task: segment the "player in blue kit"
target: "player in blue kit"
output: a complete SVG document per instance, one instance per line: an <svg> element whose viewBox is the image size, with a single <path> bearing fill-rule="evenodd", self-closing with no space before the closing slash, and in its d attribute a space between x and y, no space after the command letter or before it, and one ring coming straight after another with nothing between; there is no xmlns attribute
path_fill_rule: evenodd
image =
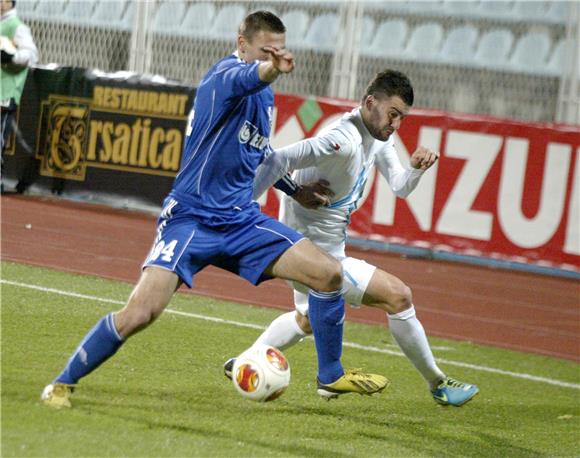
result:
<svg viewBox="0 0 580 458"><path fill-rule="evenodd" d="M114 354L130 336L150 325L165 309L177 288L183 283L191 287L194 275L209 264L228 270L255 284L274 277L297 281L309 287L309 316L318 354L318 390L339 394L353 392L368 394L382 391L388 384L386 377L349 370L344 372L340 360L342 349L342 325L344 318L341 265L298 232L261 213L258 204L252 200L255 171L266 155L273 154L268 142L271 127L274 97L270 85L279 75L292 72L295 59L285 47L285 27L278 17L266 11L259 11L246 16L239 29L236 52L216 63L208 72L200 83L194 104L194 114L187 136L180 170L158 219L157 236L143 267L142 274L125 307L104 317L89 331L56 379L44 389L40 399L54 408L71 407L70 396L79 380L93 371Z"/></svg>

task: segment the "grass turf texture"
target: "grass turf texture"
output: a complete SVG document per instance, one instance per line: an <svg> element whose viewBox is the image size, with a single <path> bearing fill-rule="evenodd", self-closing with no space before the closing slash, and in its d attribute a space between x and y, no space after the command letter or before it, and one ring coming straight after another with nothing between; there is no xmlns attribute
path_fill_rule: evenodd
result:
<svg viewBox="0 0 580 458"><path fill-rule="evenodd" d="M82 337L101 316L118 307L110 304L2 284L2 456L173 456L315 456L319 457L502 456L579 456L579 390L441 364L449 375L478 384L482 393L462 408L440 407L431 399L424 383L405 358L345 347L343 359L346 367L360 367L388 375L394 384L382 395L369 398L351 394L331 403L319 399L315 392L316 359L312 339L285 351L292 366L292 381L286 393L273 403L260 404L242 399L222 374L222 362L251 344L260 331L173 314L164 314L153 327L131 339L114 358L83 380L73 398L74 409L56 412L42 405L38 398L43 387L59 372ZM451 350L434 353L446 359L579 383L579 365L572 362L432 338L432 344L449 346ZM2 263L2 279L123 301L132 289L128 284L8 263ZM177 294L170 309L267 326L279 311L218 301L209 298ZM382 348L393 341L384 327L348 323L345 327L345 341Z"/></svg>

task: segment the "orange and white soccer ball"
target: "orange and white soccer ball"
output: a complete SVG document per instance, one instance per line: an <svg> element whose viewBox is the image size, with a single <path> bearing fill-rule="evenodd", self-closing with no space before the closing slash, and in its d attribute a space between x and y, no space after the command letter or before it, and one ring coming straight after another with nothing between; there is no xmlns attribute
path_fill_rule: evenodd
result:
<svg viewBox="0 0 580 458"><path fill-rule="evenodd" d="M265 345L255 345L238 356L235 361L232 372L232 381L237 391L244 397L251 400L261 402L271 401L278 398L285 390L289 385L291 373L288 361L281 351L273 347Z"/></svg>

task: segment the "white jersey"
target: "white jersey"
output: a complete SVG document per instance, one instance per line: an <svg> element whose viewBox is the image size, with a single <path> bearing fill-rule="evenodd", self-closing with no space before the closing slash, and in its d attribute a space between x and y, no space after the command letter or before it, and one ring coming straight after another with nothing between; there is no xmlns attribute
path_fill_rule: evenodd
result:
<svg viewBox="0 0 580 458"><path fill-rule="evenodd" d="M283 196L280 209L280 221L300 232L326 251L338 258L344 257L344 248L346 236L346 229L350 221L350 215L357 209L368 177L375 163L397 197L405 197L413 191L418 183L423 171L402 165L397 155L392 137L385 142L374 139L362 121L359 107L357 108L323 130L316 136L277 150L268 156L257 170L254 188L254 198L258 197L289 171L295 170L293 177L298 184L305 184L324 179L330 183L329 187L335 193L329 206L313 210L304 208L290 197Z"/></svg>

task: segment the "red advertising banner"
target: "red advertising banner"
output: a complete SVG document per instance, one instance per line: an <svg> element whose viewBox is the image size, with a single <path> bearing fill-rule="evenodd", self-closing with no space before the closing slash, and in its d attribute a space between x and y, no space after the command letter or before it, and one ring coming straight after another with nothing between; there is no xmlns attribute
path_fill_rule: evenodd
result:
<svg viewBox="0 0 580 458"><path fill-rule="evenodd" d="M366 184L365 196L357 212L353 215L349 235L356 238L392 243L446 252L580 271L580 126L523 123L507 120L416 109L403 123L396 135L395 144L404 165L419 144L441 152L440 161L424 174L418 187L407 199L399 199L394 196L383 177L375 170ZM278 95L272 142L274 148L292 143L311 136L355 106L352 102L318 98L307 99L295 96ZM260 200L266 212L276 216L278 209L277 194L272 190Z"/></svg>

